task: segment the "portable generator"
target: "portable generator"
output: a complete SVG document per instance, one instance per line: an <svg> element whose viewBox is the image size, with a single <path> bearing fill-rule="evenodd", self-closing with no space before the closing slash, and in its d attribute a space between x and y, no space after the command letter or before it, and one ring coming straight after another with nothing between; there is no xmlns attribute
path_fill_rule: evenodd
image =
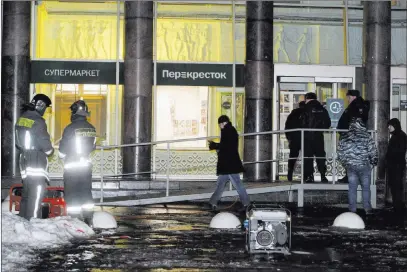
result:
<svg viewBox="0 0 407 272"><path fill-rule="evenodd" d="M251 204L246 211L246 219L244 222L244 226L246 233L246 249L249 254L269 254L278 253L286 255L290 255L291 241L291 213L289 210L279 206L263 204Z"/></svg>
<svg viewBox="0 0 407 272"><path fill-rule="evenodd" d="M66 204L64 198L64 187L47 187L46 192L41 204L42 212L42 218L51 218L59 216L66 216L67 214ZM15 184L10 187L9 193L10 200L9 207L9 211L18 214L20 209L20 205L22 196L23 184Z"/></svg>

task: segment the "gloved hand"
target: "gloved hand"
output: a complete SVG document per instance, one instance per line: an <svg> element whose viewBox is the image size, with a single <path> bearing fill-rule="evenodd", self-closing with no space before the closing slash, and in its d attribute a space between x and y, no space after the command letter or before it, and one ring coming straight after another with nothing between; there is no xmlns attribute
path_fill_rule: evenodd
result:
<svg viewBox="0 0 407 272"><path fill-rule="evenodd" d="M217 149L217 143L216 143L212 141L208 141L209 143L209 150L213 150Z"/></svg>

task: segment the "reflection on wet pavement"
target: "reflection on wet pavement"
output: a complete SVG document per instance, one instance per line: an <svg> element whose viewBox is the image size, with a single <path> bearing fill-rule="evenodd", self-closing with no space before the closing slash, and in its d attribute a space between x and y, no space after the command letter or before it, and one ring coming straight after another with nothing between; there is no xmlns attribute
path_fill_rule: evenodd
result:
<svg viewBox="0 0 407 272"><path fill-rule="evenodd" d="M215 230L207 228L214 214L195 204L173 205L158 205L145 207L106 209L117 217L119 227L116 232L109 231L100 233L91 240L77 241L73 245L40 253L40 260L32 267L32 271L144 271L211 271L241 269L245 271L255 271L262 268L268 271L322 271L326 272L353 271L407 271L407 232L394 227L389 219L391 212L379 209L374 216L366 221L366 230L358 231L344 231L330 227L335 217L346 210L341 208L317 207L310 207L300 210L293 208L292 255L285 257L264 257L249 256L245 251L245 234L241 229L231 230Z"/></svg>

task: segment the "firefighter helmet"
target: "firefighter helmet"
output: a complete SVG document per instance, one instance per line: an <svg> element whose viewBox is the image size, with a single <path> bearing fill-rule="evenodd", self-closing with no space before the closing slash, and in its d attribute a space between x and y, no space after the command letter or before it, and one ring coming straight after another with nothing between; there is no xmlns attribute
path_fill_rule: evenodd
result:
<svg viewBox="0 0 407 272"><path fill-rule="evenodd" d="M43 116L45 112L47 107L49 107L52 103L50 99L47 95L43 94L38 94L34 96L30 103L28 108L36 111L42 116Z"/></svg>
<svg viewBox="0 0 407 272"><path fill-rule="evenodd" d="M89 116L88 106L86 105L85 101L81 100L77 100L79 101L74 102L70 107L72 114L72 115Z"/></svg>

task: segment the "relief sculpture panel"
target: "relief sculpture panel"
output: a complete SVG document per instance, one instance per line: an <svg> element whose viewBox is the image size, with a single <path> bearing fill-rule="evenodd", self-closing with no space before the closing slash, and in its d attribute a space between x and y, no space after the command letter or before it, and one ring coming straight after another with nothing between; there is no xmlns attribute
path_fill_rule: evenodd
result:
<svg viewBox="0 0 407 272"><path fill-rule="evenodd" d="M185 61L201 62L214 61L218 61L219 51L218 41L214 37L219 36L219 26L217 22L205 21L194 21L166 19L158 19L157 28L157 56L158 60Z"/></svg>
<svg viewBox="0 0 407 272"><path fill-rule="evenodd" d="M285 63L308 64L319 64L319 25L307 25L281 24L274 24L273 57L275 63Z"/></svg>
<svg viewBox="0 0 407 272"><path fill-rule="evenodd" d="M117 35L116 18L113 16L91 16L83 15L79 16L61 15L47 15L45 10L39 10L39 14L37 22L38 30L36 52L36 58L43 58L68 59L116 59L116 39Z"/></svg>

